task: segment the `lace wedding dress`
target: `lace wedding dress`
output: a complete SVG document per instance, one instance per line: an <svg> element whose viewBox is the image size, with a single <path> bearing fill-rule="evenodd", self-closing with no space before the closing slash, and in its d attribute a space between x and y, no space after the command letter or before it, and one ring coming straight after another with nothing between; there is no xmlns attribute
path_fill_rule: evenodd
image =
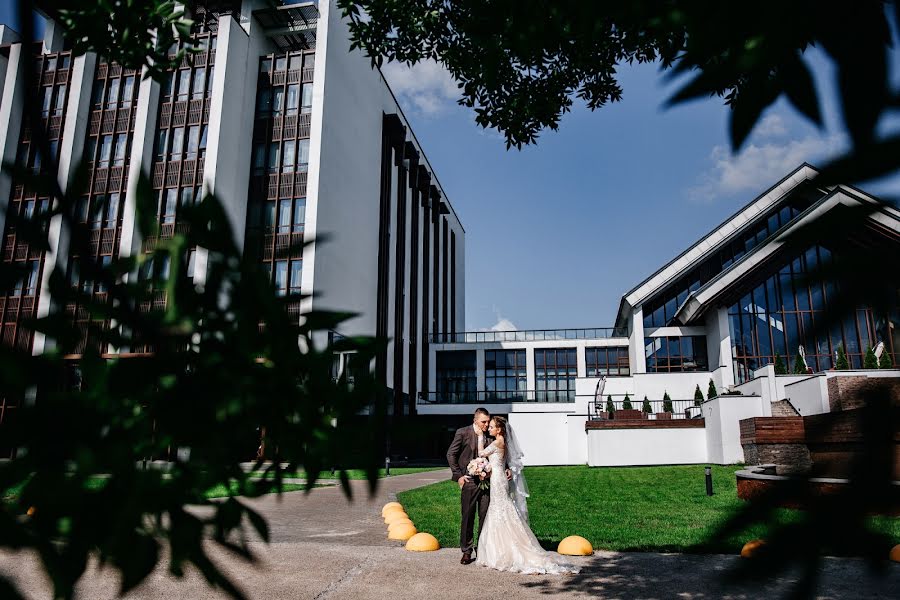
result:
<svg viewBox="0 0 900 600"><path fill-rule="evenodd" d="M476 564L500 570L529 574L549 574L576 573L580 570L573 565L565 562L553 553L547 552L540 546L527 521L527 512L524 516L510 494L510 484L505 473L505 452L492 443L479 454L488 458L491 467L490 486L490 503L485 521L480 530L478 543ZM524 498L521 503L524 507Z"/></svg>

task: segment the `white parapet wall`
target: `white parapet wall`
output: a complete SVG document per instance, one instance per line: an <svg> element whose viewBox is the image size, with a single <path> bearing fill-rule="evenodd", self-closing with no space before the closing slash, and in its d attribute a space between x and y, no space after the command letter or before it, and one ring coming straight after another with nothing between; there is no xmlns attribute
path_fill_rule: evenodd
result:
<svg viewBox="0 0 900 600"><path fill-rule="evenodd" d="M717 464L729 464L740 463L744 461L743 449L740 442L740 421L747 418L771 416L771 403L760 396L723 395L703 403L702 412L705 422L705 435L709 462Z"/></svg>
<svg viewBox="0 0 900 600"><path fill-rule="evenodd" d="M588 429L587 434L587 461L589 466L630 466L676 464L697 464L707 462L707 440L704 428L658 428L641 427L632 429Z"/></svg>

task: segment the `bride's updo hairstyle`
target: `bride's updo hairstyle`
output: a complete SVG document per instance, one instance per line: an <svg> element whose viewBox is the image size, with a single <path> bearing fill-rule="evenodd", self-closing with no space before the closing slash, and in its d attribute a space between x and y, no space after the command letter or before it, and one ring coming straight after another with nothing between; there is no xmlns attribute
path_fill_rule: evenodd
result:
<svg viewBox="0 0 900 600"><path fill-rule="evenodd" d="M501 434L505 440L507 433L507 421L505 417L499 416L493 416L492 419L494 421L495 425L501 432Z"/></svg>

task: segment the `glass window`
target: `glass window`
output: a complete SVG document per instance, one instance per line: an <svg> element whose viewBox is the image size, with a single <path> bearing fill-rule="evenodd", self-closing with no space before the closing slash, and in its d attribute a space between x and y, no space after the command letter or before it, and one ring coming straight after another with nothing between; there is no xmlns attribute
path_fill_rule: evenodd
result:
<svg viewBox="0 0 900 600"><path fill-rule="evenodd" d="M172 130L172 137L170 157L171 160L181 160L184 140L184 127L177 127Z"/></svg>
<svg viewBox="0 0 900 600"><path fill-rule="evenodd" d="M157 161L161 161L164 160L167 151L168 129L158 130L157 134L156 149Z"/></svg>
<svg viewBox="0 0 900 600"><path fill-rule="evenodd" d="M99 165L102 167L108 167L110 161L112 150L112 135L105 135L100 137L100 148Z"/></svg>
<svg viewBox="0 0 900 600"><path fill-rule="evenodd" d="M87 223L88 219L89 196L82 196L78 198L75 208L74 218L77 223Z"/></svg>
<svg viewBox="0 0 900 600"><path fill-rule="evenodd" d="M287 103L286 108L287 114L296 114L299 106L299 94L300 92L298 84L292 84L287 86Z"/></svg>
<svg viewBox="0 0 900 600"><path fill-rule="evenodd" d="M264 220L263 222L266 232L274 231L276 206L275 202L266 202L263 212L264 212Z"/></svg>
<svg viewBox="0 0 900 600"><path fill-rule="evenodd" d="M708 361L705 336L688 336L682 337L672 336L668 337L645 338L645 354L648 372L675 372L708 371Z"/></svg>
<svg viewBox="0 0 900 600"><path fill-rule="evenodd" d="M113 166L123 166L126 158L127 142L127 134L121 133L116 136L114 159Z"/></svg>
<svg viewBox="0 0 900 600"><path fill-rule="evenodd" d="M272 89L272 110L275 115L280 115L284 107L284 89L280 87Z"/></svg>
<svg viewBox="0 0 900 600"><path fill-rule="evenodd" d="M263 88L258 91L257 98L257 114L260 116L268 115L272 109L272 90L269 88Z"/></svg>
<svg viewBox="0 0 900 600"><path fill-rule="evenodd" d="M187 100L189 92L191 73L189 70L178 70L177 97L178 100Z"/></svg>
<svg viewBox="0 0 900 600"><path fill-rule="evenodd" d="M57 87L56 94L56 100L54 105L53 114L55 116L59 116L63 114L65 102L67 86L65 85L61 85Z"/></svg>
<svg viewBox="0 0 900 600"><path fill-rule="evenodd" d="M51 105L52 101L53 87L43 87L42 113L45 117L49 115Z"/></svg>
<svg viewBox="0 0 900 600"><path fill-rule="evenodd" d="M205 92L207 97L211 96L212 89L214 81L214 74L215 70L214 66L209 66L209 74L207 78L206 88Z"/></svg>
<svg viewBox="0 0 900 600"><path fill-rule="evenodd" d="M107 108L114 108L118 102L119 97L120 83L120 78L115 78L109 81L109 86L106 98L106 104Z"/></svg>
<svg viewBox="0 0 900 600"><path fill-rule="evenodd" d="M586 348L585 352L586 362L586 376L591 377L614 376L626 376L630 374L628 347L599 347L597 348Z"/></svg>
<svg viewBox="0 0 900 600"><path fill-rule="evenodd" d="M304 165L308 164L309 160L309 139L302 139L298 141L297 156L297 165Z"/></svg>
<svg viewBox="0 0 900 600"><path fill-rule="evenodd" d="M576 348L567 348L565 349L535 349L535 366L536 400L544 402L575 402L575 382L577 375Z"/></svg>
<svg viewBox="0 0 900 600"><path fill-rule="evenodd" d="M489 400L518 401L526 401L527 376L525 350L491 350L485 352L485 375L486 395Z"/></svg>
<svg viewBox="0 0 900 600"><path fill-rule="evenodd" d="M275 58L275 66L274 71L285 71L287 64L287 60L285 56L279 56Z"/></svg>
<svg viewBox="0 0 900 600"><path fill-rule="evenodd" d="M52 57L47 60L46 65L46 71L56 71L57 59L56 57Z"/></svg>
<svg viewBox="0 0 900 600"><path fill-rule="evenodd" d="M293 71L302 69L302 58L303 58L302 54L295 54L290 56L289 63L289 70Z"/></svg>
<svg viewBox="0 0 900 600"><path fill-rule="evenodd" d="M194 188L186 187L181 190L181 206L191 206L194 202Z"/></svg>
<svg viewBox="0 0 900 600"><path fill-rule="evenodd" d="M186 159L191 160L196 159L199 147L199 126L194 126L188 127L188 134L186 154Z"/></svg>
<svg viewBox="0 0 900 600"><path fill-rule="evenodd" d="M207 146L207 134L208 130L207 125L202 125L200 130L199 151L199 157L201 158L205 157Z"/></svg>
<svg viewBox="0 0 900 600"><path fill-rule="evenodd" d="M290 265L290 294L298 294L301 290L302 266L302 260L293 260Z"/></svg>
<svg viewBox="0 0 900 600"><path fill-rule="evenodd" d="M288 271L288 260L275 261L274 270L274 282L277 295L282 296L287 295Z"/></svg>
<svg viewBox="0 0 900 600"><path fill-rule="evenodd" d="M175 222L175 217L177 206L178 193L176 188L169 188L164 190L160 209L161 223L166 224L170 224Z"/></svg>
<svg viewBox="0 0 900 600"><path fill-rule="evenodd" d="M94 109L99 109L101 106L103 94L104 86L104 81L98 80L94 82L92 91L91 100Z"/></svg>
<svg viewBox="0 0 900 600"><path fill-rule="evenodd" d="M265 166L265 145L261 143L254 144L253 159L253 166L255 170L262 170Z"/></svg>
<svg viewBox="0 0 900 600"><path fill-rule="evenodd" d="M64 55L59 58L59 70L68 70L70 66L70 55Z"/></svg>
<svg viewBox="0 0 900 600"><path fill-rule="evenodd" d="M164 100L170 100L173 92L175 78L177 77L177 72L173 71L169 71L166 75L163 81L161 88L161 94Z"/></svg>
<svg viewBox="0 0 900 600"><path fill-rule="evenodd" d="M302 107L301 112L306 113L310 112L312 104L312 94L313 88L312 83L305 83L302 87L302 92L301 105Z"/></svg>
<svg viewBox="0 0 900 600"><path fill-rule="evenodd" d="M472 403L477 401L476 351L441 351L436 353L436 388L439 401L447 403Z"/></svg>
<svg viewBox="0 0 900 600"><path fill-rule="evenodd" d="M193 83L191 95L192 99L198 99L204 97L205 87L205 83L206 69L203 67L199 67L194 70L193 77Z"/></svg>
<svg viewBox="0 0 900 600"><path fill-rule="evenodd" d="M305 198L299 198L294 200L293 225L292 230L294 233L303 232L305 223L306 202Z"/></svg>
<svg viewBox="0 0 900 600"><path fill-rule="evenodd" d="M111 193L108 197L106 209L104 228L116 228L119 211L120 193Z"/></svg>
<svg viewBox="0 0 900 600"><path fill-rule="evenodd" d="M259 71L262 73L270 73L272 66L272 58L265 58L260 61L260 66Z"/></svg>
<svg viewBox="0 0 900 600"><path fill-rule="evenodd" d="M124 82L122 92L122 108L130 108L134 90L135 76L129 76L124 79Z"/></svg>
<svg viewBox="0 0 900 600"><path fill-rule="evenodd" d="M39 278L38 277L40 270L40 261L36 260L30 262L25 280L25 285L24 296L35 296L37 292Z"/></svg>
<svg viewBox="0 0 900 600"><path fill-rule="evenodd" d="M269 146L268 164L268 168L271 173L278 170L280 159L279 155L280 145L279 143L271 143Z"/></svg>
<svg viewBox="0 0 900 600"><path fill-rule="evenodd" d="M283 199L279 203L278 226L278 233L288 233L291 229L291 211L292 201Z"/></svg>
<svg viewBox="0 0 900 600"><path fill-rule="evenodd" d="M296 145L294 140L290 140L284 143L282 167L282 172L290 172L294 170Z"/></svg>

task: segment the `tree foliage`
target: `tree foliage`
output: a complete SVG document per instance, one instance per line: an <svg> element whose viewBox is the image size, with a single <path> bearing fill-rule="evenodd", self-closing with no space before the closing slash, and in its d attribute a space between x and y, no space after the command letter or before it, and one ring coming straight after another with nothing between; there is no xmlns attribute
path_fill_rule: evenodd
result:
<svg viewBox="0 0 900 600"><path fill-rule="evenodd" d="M623 402L622 406L623 410L629 410L633 409L629 394L626 393Z"/></svg>
<svg viewBox="0 0 900 600"><path fill-rule="evenodd" d="M781 3L723 3L706 0L637 1L624 3L563 1L549 3L532 0L338 0L338 4L349 19L352 45L363 49L377 66L387 60L410 64L431 59L443 65L460 86L460 104L474 109L477 124L502 131L509 147L534 143L542 129L557 130L561 117L571 110L576 98L592 110L624 98L616 69L627 63L657 62L667 80L678 80L680 87L665 103L669 106L716 95L730 107L729 131L733 150L739 150L766 109L781 98L816 127L823 127L820 94L809 65L809 49L819 47L834 66L839 89L842 123L853 143L852 149L823 172L823 180L846 183L886 174L900 166L900 135L895 131L879 138L875 130L880 118L900 102L900 90L892 88L888 75L888 56L892 47L891 22L897 23L900 6L895 2L822 3L809 0Z"/></svg>
<svg viewBox="0 0 900 600"><path fill-rule="evenodd" d="M663 411L669 413L673 413L673 407L671 399L667 391L663 395Z"/></svg>
<svg viewBox="0 0 900 600"><path fill-rule="evenodd" d="M890 353L886 348L879 359L878 366L879 369L888 369L893 368L893 364Z"/></svg>
<svg viewBox="0 0 900 600"><path fill-rule="evenodd" d="M606 412L608 412L611 416L615 411L615 407L611 395L608 395L608 396L606 404Z"/></svg>
<svg viewBox="0 0 900 600"><path fill-rule="evenodd" d="M709 382L707 394L707 398L711 399L717 397L718 393L715 385L713 380L711 378Z"/></svg>
<svg viewBox="0 0 900 600"><path fill-rule="evenodd" d="M781 356L780 353L776 353L773 365L774 367L774 371L776 375L787 375L787 369Z"/></svg>
<svg viewBox="0 0 900 600"><path fill-rule="evenodd" d="M843 345L839 345L837 349L837 357L834 366L835 370L849 370L850 366L849 365L848 359L845 351Z"/></svg>
<svg viewBox="0 0 900 600"><path fill-rule="evenodd" d="M356 352L359 364L367 365L381 344L370 338L352 337L332 341L328 334L352 315L310 311L302 321L287 309L305 300L305 296L277 297L259 263L237 246L230 219L214 195L179 211L179 233L161 240L156 213L156 195L143 174L136 183L136 228L145 245L141 251L103 263L90 243L90 227L74 218L79 197L87 182L87 168L78 167L66 194L56 184L57 165L44 130L33 67L19 69L26 82L25 123L44 157L43 170L35 173L7 163L4 168L17 182L51 200L50 210L22 215L6 207L6 224L16 230L17 242L39 252L51 249L51 222L60 223L71 264L46 262L50 313L19 325L46 338L45 352L33 355L28 345L0 346L0 396L16 407L17 419L0 432L3 445L17 449L14 459L0 465L0 491L17 490L0 508L0 549L35 550L53 586L54 598L70 598L91 557L121 574L121 594L140 584L155 568L166 545L170 573L180 577L188 566L197 569L211 585L238 599L244 595L210 558L208 541L252 563L255 558L248 541L269 538L267 521L238 496L252 496L281 488L284 472L306 471L310 490L321 470L336 467L344 491L351 494L345 467L365 467L373 491L383 445L384 395L365 371L356 374L354 383L331 377L334 352ZM146 40L114 27L109 40L129 47L119 53L125 67L146 67ZM255 456L261 433L272 464L267 467L260 459L253 470L266 468L265 483L255 486L239 464ZM10 294L26 274L16 263L0 262L0 294ZM141 15L145 5L98 2L82 9L114 17L129 7ZM186 275L189 255L195 248L207 257L203 280ZM204 491L219 485L236 492L225 500L207 501ZM29 2L20 2L24 39L31 39ZM87 14L73 14L72 32L91 29ZM0 596L21 597L10 582L0 575ZM89 35L80 45L110 54ZM169 460L167 472L150 467L155 459ZM366 409L374 416L367 423L357 418Z"/></svg>
<svg viewBox="0 0 900 600"><path fill-rule="evenodd" d="M700 406L704 400L703 394L699 387L698 383L695 388L694 397L694 406Z"/></svg>
<svg viewBox="0 0 900 600"><path fill-rule="evenodd" d="M806 374L807 370L805 364L804 358L798 349L793 361L793 374Z"/></svg>
<svg viewBox="0 0 900 600"><path fill-rule="evenodd" d="M873 348L871 346L867 345L864 356L864 361L863 368L868 369L878 369L878 359L875 355Z"/></svg>
<svg viewBox="0 0 900 600"><path fill-rule="evenodd" d="M642 407L642 412L648 414L652 413L652 407L646 395L643 400Z"/></svg>

